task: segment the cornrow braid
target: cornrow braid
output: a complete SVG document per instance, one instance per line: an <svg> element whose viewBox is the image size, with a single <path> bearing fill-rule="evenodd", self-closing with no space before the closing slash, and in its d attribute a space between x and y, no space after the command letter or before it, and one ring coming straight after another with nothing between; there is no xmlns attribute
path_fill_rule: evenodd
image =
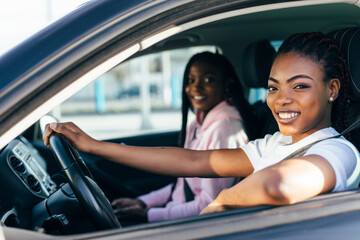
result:
<svg viewBox="0 0 360 240"><path fill-rule="evenodd" d="M194 111L188 98L185 91L188 81L189 72L191 67L195 62L199 61L208 63L217 68L223 74L224 80L226 79L230 80L229 83L229 97L231 100L227 102L236 107L243 121L244 130L250 140L254 137L252 130L253 129L252 122L253 118L251 114L253 113L251 106L246 99L243 93L242 87L234 69L230 62L222 55L217 53L206 52L202 52L194 55L190 59L187 64L185 68L183 79L182 94L182 125L180 134L179 139L179 146L183 148L185 141L187 124L188 114L189 109Z"/></svg>
<svg viewBox="0 0 360 240"><path fill-rule="evenodd" d="M324 77L324 81L328 82L332 79L336 78L340 80L341 85L338 98L334 102L331 117L332 126L339 132L342 132L348 125L349 92L350 82L347 64L344 56L336 41L331 37L319 32L314 32L312 33L300 33L292 35L286 40L285 40L277 53L277 56L291 52L299 53L302 56L311 58L314 61L319 63L323 67Z"/></svg>

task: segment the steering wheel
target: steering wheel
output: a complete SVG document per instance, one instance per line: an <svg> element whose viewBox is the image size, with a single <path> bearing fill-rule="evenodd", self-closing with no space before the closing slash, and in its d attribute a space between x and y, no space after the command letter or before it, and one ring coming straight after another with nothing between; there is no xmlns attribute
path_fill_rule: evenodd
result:
<svg viewBox="0 0 360 240"><path fill-rule="evenodd" d="M54 132L49 139L51 147L62 170L71 188L85 212L89 215L90 219L98 230L122 228L114 213L110 203L102 191L93 179L89 170L84 163L76 149L74 149L67 139L62 135Z"/></svg>

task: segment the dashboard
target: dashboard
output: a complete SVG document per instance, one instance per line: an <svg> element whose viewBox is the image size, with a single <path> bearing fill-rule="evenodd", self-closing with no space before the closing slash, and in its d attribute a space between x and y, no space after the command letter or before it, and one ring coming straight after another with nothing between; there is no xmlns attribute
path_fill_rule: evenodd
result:
<svg viewBox="0 0 360 240"><path fill-rule="evenodd" d="M10 152L9 156L7 159L9 166L13 171L15 175L16 174L26 187L35 194L44 197L48 197L51 193L55 191L56 187L55 183L51 179L45 170L44 166L44 162L37 153L33 151L21 141L16 141Z"/></svg>
<svg viewBox="0 0 360 240"><path fill-rule="evenodd" d="M47 162L26 138L20 136L9 143L0 153L0 224L4 226L20 228L38 231L40 229L45 232L53 234L64 234L77 233L91 231L95 229L93 223L89 220L88 215L81 207L69 184L65 181L53 181L54 177L50 175L47 169Z"/></svg>
<svg viewBox="0 0 360 240"><path fill-rule="evenodd" d="M17 225L22 223L21 219L27 214L26 212L33 208L38 203L46 199L57 190L57 186L52 180L46 170L46 162L25 138L19 137L8 144L8 146L0 153L0 220L2 225Z"/></svg>

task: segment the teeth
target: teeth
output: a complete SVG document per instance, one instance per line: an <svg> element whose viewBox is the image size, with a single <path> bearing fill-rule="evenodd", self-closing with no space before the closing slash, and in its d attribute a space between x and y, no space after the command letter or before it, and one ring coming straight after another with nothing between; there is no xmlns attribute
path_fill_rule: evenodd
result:
<svg viewBox="0 0 360 240"><path fill-rule="evenodd" d="M292 118L298 115L298 113L279 113L280 118L282 118L287 119Z"/></svg>
<svg viewBox="0 0 360 240"><path fill-rule="evenodd" d="M194 96L192 97L196 100L200 100L206 98L203 96Z"/></svg>

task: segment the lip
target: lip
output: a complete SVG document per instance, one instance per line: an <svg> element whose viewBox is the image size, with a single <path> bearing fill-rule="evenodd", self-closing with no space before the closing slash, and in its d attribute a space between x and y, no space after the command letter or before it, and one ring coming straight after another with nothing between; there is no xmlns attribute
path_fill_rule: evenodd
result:
<svg viewBox="0 0 360 240"><path fill-rule="evenodd" d="M289 124L293 122L294 121L299 118L300 114L300 112L294 111L277 111L276 113L278 122L282 124Z"/></svg>

